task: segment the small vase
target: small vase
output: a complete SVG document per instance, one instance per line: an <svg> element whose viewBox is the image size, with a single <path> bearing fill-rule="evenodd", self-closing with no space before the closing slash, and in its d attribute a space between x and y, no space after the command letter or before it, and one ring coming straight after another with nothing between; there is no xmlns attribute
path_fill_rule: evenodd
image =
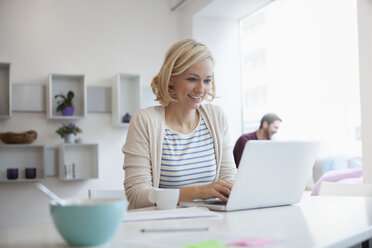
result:
<svg viewBox="0 0 372 248"><path fill-rule="evenodd" d="M74 107L70 106L66 107L61 111L61 112L63 116L72 116L74 113Z"/></svg>
<svg viewBox="0 0 372 248"><path fill-rule="evenodd" d="M19 172L18 168L8 168L7 171L7 179L12 180L18 179L18 170Z"/></svg>
<svg viewBox="0 0 372 248"><path fill-rule="evenodd" d="M126 113L122 118L122 122L125 123L129 123L131 119L131 115L128 113Z"/></svg>
<svg viewBox="0 0 372 248"><path fill-rule="evenodd" d="M71 143L69 144L74 143L75 143L75 138L74 134L65 134L64 137L65 143Z"/></svg>
<svg viewBox="0 0 372 248"><path fill-rule="evenodd" d="M35 179L36 177L36 168L25 168L25 178L28 179Z"/></svg>

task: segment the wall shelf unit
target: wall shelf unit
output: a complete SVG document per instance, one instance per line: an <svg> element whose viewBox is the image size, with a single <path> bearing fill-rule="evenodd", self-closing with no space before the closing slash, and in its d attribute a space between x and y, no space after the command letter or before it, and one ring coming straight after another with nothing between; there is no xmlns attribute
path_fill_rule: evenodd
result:
<svg viewBox="0 0 372 248"><path fill-rule="evenodd" d="M1 63L0 61L0 119L9 119L11 116L12 111L11 110L11 98L12 94L11 79L11 64L9 63Z"/></svg>
<svg viewBox="0 0 372 248"><path fill-rule="evenodd" d="M46 165L45 146L43 145L0 145L0 182L30 182L39 181L45 179L45 163ZM18 168L18 179L7 179L7 168ZM25 168L36 168L36 176L34 179L30 179L26 178L25 173Z"/></svg>
<svg viewBox="0 0 372 248"><path fill-rule="evenodd" d="M98 153L98 144L63 144L59 146L59 180L77 180L94 179L98 179L99 158ZM72 165L75 164L75 166Z"/></svg>
<svg viewBox="0 0 372 248"><path fill-rule="evenodd" d="M112 122L113 126L119 126L123 127L128 126L128 123L123 123L122 120L123 116L128 113L131 117L140 108L141 102L141 94L140 75L126 74L119 73L115 77L112 83L112 95L111 93L112 101Z"/></svg>
<svg viewBox="0 0 372 248"><path fill-rule="evenodd" d="M47 119L64 120L68 120L81 119L86 117L86 92L85 75L60 74L50 74L49 79L47 93ZM75 111L73 116L64 116L59 112L56 111L58 99L53 98L58 94L62 94L66 96L71 89L74 92L75 96L73 101L74 105Z"/></svg>

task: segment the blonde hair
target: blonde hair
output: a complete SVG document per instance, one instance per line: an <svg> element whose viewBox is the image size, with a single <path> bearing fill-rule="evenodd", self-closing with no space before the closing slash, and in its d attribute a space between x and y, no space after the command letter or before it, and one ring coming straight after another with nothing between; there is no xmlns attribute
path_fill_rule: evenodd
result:
<svg viewBox="0 0 372 248"><path fill-rule="evenodd" d="M158 74L152 79L151 86L152 90L156 97L155 101L158 101L161 105L166 106L172 102L177 102L177 99L175 97L174 90L169 87L170 77L182 74L189 68L194 65L206 59L210 59L214 65L214 60L207 46L203 44L192 39L186 39L177 42L170 47L166 54L161 68ZM211 102L215 97L215 87L214 74L212 77L211 88L207 94Z"/></svg>

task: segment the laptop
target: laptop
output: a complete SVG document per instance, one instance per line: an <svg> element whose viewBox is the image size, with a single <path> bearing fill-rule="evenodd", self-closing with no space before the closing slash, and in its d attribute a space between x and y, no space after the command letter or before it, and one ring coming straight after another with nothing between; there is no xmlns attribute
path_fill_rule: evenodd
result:
<svg viewBox="0 0 372 248"><path fill-rule="evenodd" d="M190 202L181 202L180 206L184 207L199 206L207 207L212 210L223 211L232 211L294 204L299 202L310 177L319 147L319 142L307 141L274 141L250 140L245 146L234 183L227 203L217 199L201 200L197 200Z"/></svg>

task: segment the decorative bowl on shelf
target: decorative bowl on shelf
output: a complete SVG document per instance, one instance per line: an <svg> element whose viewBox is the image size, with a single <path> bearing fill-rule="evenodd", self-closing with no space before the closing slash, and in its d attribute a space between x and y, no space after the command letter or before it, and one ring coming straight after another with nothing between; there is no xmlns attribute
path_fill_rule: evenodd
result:
<svg viewBox="0 0 372 248"><path fill-rule="evenodd" d="M36 140L37 136L37 132L33 130L29 130L31 131L28 131L20 133L8 132L4 133L0 133L0 137L1 141L7 144L29 144Z"/></svg>

